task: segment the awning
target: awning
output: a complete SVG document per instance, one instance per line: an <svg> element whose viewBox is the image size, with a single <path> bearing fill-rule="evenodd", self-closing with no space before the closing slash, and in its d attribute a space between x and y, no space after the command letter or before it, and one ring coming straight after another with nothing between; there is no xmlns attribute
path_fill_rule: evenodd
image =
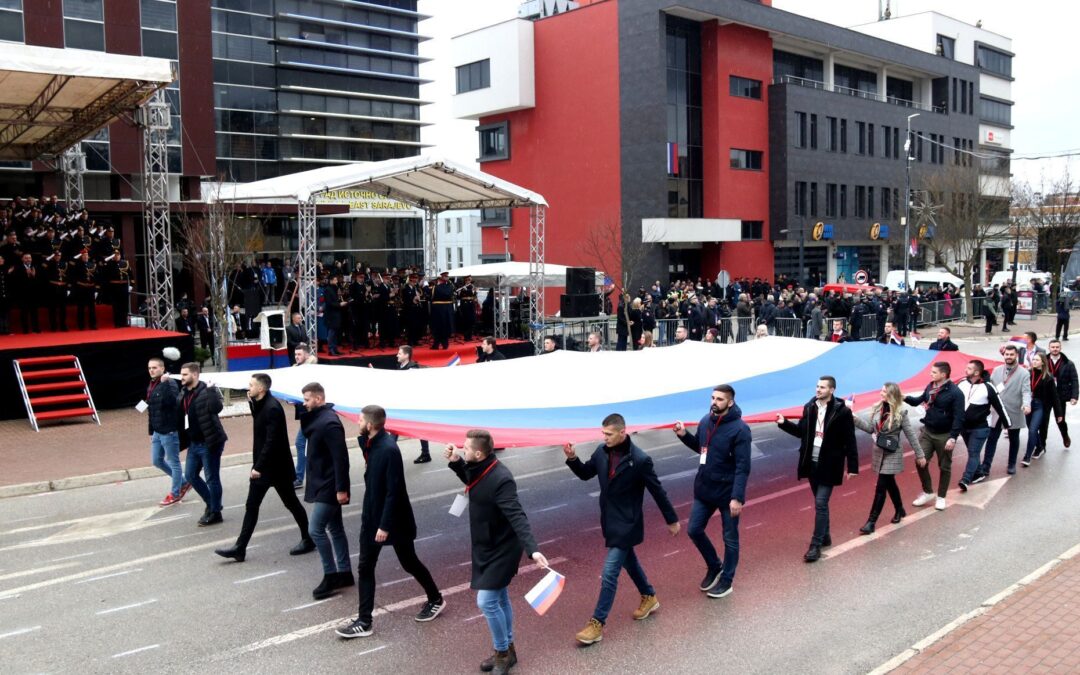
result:
<svg viewBox="0 0 1080 675"><path fill-rule="evenodd" d="M530 277L528 262L505 261L497 263L485 264L456 268L448 271L450 277L459 279L469 275L478 286L495 286L503 283L509 286L528 286ZM552 264L546 264L543 271L545 287L565 287L567 266ZM596 272L596 286L603 286L604 276L603 272Z"/></svg>

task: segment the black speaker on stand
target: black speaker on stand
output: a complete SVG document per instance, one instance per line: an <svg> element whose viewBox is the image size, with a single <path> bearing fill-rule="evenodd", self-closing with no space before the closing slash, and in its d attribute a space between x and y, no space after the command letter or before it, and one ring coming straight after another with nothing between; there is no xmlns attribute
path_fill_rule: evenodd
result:
<svg viewBox="0 0 1080 675"><path fill-rule="evenodd" d="M566 293L560 298L560 317L568 318L593 317L599 315L602 309L601 299L596 290L595 275L595 268L575 268L571 267L566 270Z"/></svg>

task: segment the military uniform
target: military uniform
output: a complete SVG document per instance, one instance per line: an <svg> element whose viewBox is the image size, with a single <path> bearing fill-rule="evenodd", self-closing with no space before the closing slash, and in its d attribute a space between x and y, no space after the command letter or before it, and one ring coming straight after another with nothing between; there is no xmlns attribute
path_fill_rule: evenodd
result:
<svg viewBox="0 0 1080 675"><path fill-rule="evenodd" d="M432 290L431 305L431 322L432 346L436 349L448 349L450 336L452 331L453 315L454 289L446 277L441 277Z"/></svg>
<svg viewBox="0 0 1080 675"><path fill-rule="evenodd" d="M67 282L64 278L64 266L58 252L54 255L46 258L42 266L42 271L45 283L45 300L48 308L50 331L67 331L66 319L68 288Z"/></svg>
<svg viewBox="0 0 1080 675"><path fill-rule="evenodd" d="M477 297L475 288L471 281L471 278L467 277L464 284L458 289L457 293L459 300L459 323L464 340L468 342L472 340L474 327L476 316L476 301Z"/></svg>
<svg viewBox="0 0 1080 675"><path fill-rule="evenodd" d="M127 260L111 257L104 264L103 276L108 290L107 295L112 308L114 327L121 328L127 326L127 319L130 306L129 298L130 276L130 267Z"/></svg>
<svg viewBox="0 0 1080 675"><path fill-rule="evenodd" d="M71 294L77 308L77 325L79 330L85 330L87 321L87 313L89 318L89 328L94 331L97 327L95 304L96 285L95 278L96 268L92 260L83 261L81 257L67 264L67 280L71 287Z"/></svg>

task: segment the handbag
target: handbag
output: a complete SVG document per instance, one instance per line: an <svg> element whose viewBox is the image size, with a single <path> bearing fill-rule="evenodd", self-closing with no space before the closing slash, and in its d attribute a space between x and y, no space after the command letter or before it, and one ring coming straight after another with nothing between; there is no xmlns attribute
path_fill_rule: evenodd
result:
<svg viewBox="0 0 1080 675"><path fill-rule="evenodd" d="M884 452L889 453L895 452L900 448L901 442L900 436L901 431L899 428L890 432L879 432L875 442L877 447L881 448Z"/></svg>

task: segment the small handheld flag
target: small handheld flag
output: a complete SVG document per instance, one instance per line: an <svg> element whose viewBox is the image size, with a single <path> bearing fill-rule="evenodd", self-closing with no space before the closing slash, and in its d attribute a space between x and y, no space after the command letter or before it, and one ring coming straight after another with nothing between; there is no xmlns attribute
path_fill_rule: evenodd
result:
<svg viewBox="0 0 1080 675"><path fill-rule="evenodd" d="M524 596L526 600L541 617L554 603L560 595L565 585L565 577L549 568L549 573Z"/></svg>
<svg viewBox="0 0 1080 675"><path fill-rule="evenodd" d="M446 367L456 366L460 363L461 359L459 354L456 354L447 362Z"/></svg>

